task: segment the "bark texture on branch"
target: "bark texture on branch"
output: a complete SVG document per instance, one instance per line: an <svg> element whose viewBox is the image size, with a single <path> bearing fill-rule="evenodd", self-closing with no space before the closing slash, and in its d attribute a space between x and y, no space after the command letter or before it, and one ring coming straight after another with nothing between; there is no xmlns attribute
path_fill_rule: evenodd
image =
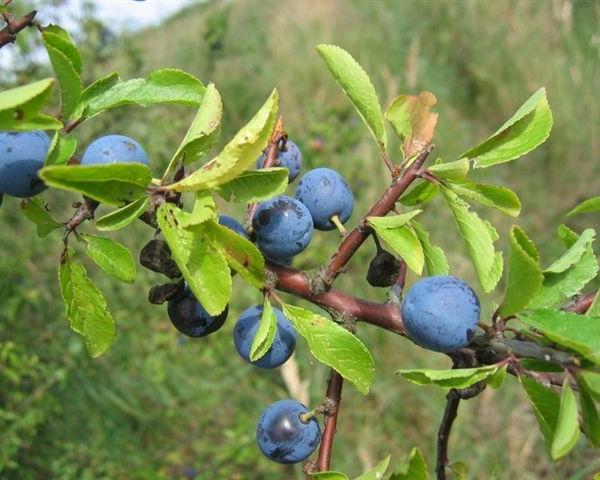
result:
<svg viewBox="0 0 600 480"><path fill-rule="evenodd" d="M10 43L13 43L16 39L16 34L22 30L33 25L33 21L37 13L35 10L17 19L8 14L5 15L5 20L7 21L7 25L0 31L0 48Z"/></svg>
<svg viewBox="0 0 600 480"><path fill-rule="evenodd" d="M321 441L316 464L317 470L319 472L330 470L331 458L334 438L336 431L337 421L341 400L341 396L343 384L343 379L339 373L332 369L328 383L326 398L326 410L325 425Z"/></svg>

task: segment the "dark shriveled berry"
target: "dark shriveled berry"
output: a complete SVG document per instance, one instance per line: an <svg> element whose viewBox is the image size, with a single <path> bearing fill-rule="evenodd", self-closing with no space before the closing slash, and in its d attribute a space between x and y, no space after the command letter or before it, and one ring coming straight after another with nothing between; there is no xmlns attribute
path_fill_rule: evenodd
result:
<svg viewBox="0 0 600 480"><path fill-rule="evenodd" d="M369 284L375 287L388 287L393 285L396 281L399 275L400 271L401 262L386 250L380 250L371 261L369 267L367 275L367 280Z"/></svg>
<svg viewBox="0 0 600 480"><path fill-rule="evenodd" d="M152 271L159 273L161 273L170 278L177 278L181 276L181 273L177 265L171 257L171 252L165 240L160 238L153 239L144 246L141 251L139 260L140 264Z"/></svg>

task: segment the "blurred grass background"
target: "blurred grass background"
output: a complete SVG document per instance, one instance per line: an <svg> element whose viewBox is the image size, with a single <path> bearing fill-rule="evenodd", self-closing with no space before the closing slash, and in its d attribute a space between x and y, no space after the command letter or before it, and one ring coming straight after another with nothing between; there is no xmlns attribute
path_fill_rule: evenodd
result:
<svg viewBox="0 0 600 480"><path fill-rule="evenodd" d="M389 182L368 133L314 50L317 43L334 43L350 51L369 73L385 107L398 94L430 90L438 96L437 155L449 161L494 131L536 89L545 85L554 115L554 130L545 145L516 162L477 172L478 179L515 189L524 205L517 221L489 209L477 210L496 225L501 235L516 221L539 245L545 265L561 250L554 232L569 208L600 190L599 25L600 3L591 1L310 1L247 1L194 3L157 27L116 36L94 16L92 5L79 20L84 30L77 35L86 61L86 82L115 70L126 80L160 67L182 68L217 86L225 101L223 144L250 118L274 86L278 86L287 131L304 153L306 169L326 165L342 172L354 188L357 207L351 226ZM38 240L33 226L21 217L17 200L5 198L0 219L0 479L302 479L300 468L275 465L260 456L254 441L255 423L263 407L289 395L279 372L261 372L243 362L233 348L231 333L237 315L260 298L236 280L229 321L219 333L199 341L184 339L170 326L165 309L146 303L148 287L163 280L142 269L136 286L124 286L104 277L88 263L90 274L106 295L120 333L114 348L98 360L89 359L79 338L68 329L56 279L61 234ZM377 359L376 383L366 398L348 386L345 391L334 455L334 468L355 475L390 453L396 462L418 445L433 466L436 430L443 411L443 391L415 387L392 374L399 368L449 365L446 358L417 349L404 339L362 325L358 331ZM556 464L549 462L535 419L513 378L499 391L489 390L461 406L451 443L450 459L468 463L472 479L586 479L600 468L597 454L584 439L568 458ZM76 131L81 153L93 136L122 132L139 140L149 154L157 177L182 138L195 111L179 107L121 108L86 122ZM426 207L425 224L448 255L452 273L478 285L447 210L439 199ZM365 286L363 280L374 245L368 243L338 281L339 287L373 300L383 300L386 292ZM328 370L315 363L301 340L296 352L301 378L307 382L312 404L321 401ZM339 241L335 233L317 233L310 248L295 261L298 267L309 269L325 262ZM24 60L10 72L17 84L42 77L47 67L27 55L34 31L19 44ZM136 252L154 235L145 225L113 235ZM75 196L44 193L58 217L66 219ZM600 227L598 217L590 214L569 221L571 228ZM69 8L60 2L36 2L41 18L51 18L53 8ZM495 297L482 300L487 314L500 298L501 285ZM239 217L241 209L224 205L224 210ZM399 159L397 143L391 156Z"/></svg>

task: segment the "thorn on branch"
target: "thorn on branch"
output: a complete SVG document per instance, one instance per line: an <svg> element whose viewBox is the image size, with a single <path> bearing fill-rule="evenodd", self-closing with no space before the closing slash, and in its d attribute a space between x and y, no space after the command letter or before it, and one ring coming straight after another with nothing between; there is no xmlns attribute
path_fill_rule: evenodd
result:
<svg viewBox="0 0 600 480"><path fill-rule="evenodd" d="M16 39L16 34L28 27L33 25L33 21L38 11L33 10L27 14L17 19L15 19L11 14L5 14L4 18L7 24L0 32L0 48L10 43L13 43ZM9 2L7 4L5 0L5 7Z"/></svg>

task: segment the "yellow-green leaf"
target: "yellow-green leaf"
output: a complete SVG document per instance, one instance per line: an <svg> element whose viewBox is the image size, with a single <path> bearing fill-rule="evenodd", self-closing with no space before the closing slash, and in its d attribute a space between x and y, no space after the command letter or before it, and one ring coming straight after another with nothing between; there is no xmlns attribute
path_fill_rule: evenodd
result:
<svg viewBox="0 0 600 480"><path fill-rule="evenodd" d="M317 46L317 51L324 60L332 74L354 106L377 142L380 150L385 151L387 147L387 133L377 94L366 72L350 54L341 48L334 45L321 44Z"/></svg>
<svg viewBox="0 0 600 480"><path fill-rule="evenodd" d="M508 120L489 138L477 146L467 151L461 158L466 158L474 161L474 167L479 168L487 167L516 159L532 150L545 141L549 135L553 123L552 114L546 96L545 88L540 88L524 103L512 117Z"/></svg>
<svg viewBox="0 0 600 480"><path fill-rule="evenodd" d="M512 315L518 312L527 306L535 295L542 285L544 277L539 264L539 254L536 247L521 228L517 226L512 226L510 233L510 250L508 264L508 274L507 285L503 301L500 307L500 313L504 316Z"/></svg>
<svg viewBox="0 0 600 480"><path fill-rule="evenodd" d="M283 309L285 315L293 324L297 332L306 339L313 355L319 361L329 366L335 370L343 377L354 384L361 393L367 394L374 378L374 361L369 351L357 337L333 321L311 311L295 306L284 304Z"/></svg>
<svg viewBox="0 0 600 480"><path fill-rule="evenodd" d="M267 144L275 124L277 116L279 95L276 88L253 118L243 127L215 158L182 180L170 186L174 190L182 192L214 188L232 180L253 165Z"/></svg>

